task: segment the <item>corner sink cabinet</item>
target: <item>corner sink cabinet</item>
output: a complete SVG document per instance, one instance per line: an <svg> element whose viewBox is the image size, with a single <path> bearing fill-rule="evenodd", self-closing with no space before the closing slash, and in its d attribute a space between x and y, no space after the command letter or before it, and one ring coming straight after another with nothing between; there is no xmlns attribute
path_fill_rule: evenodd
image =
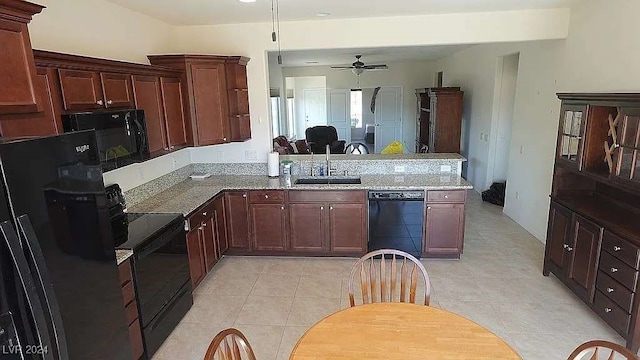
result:
<svg viewBox="0 0 640 360"><path fill-rule="evenodd" d="M640 94L606 93L576 94L561 93L557 95L562 101L552 188L543 272L545 276L552 273L587 304L613 328L626 339L626 347L636 353L640 348L640 298L637 278L640 272L640 157Z"/></svg>

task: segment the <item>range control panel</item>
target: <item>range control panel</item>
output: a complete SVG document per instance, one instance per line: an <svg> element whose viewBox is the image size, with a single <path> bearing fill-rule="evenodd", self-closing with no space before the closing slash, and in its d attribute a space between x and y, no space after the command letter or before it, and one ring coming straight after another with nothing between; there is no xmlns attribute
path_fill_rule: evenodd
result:
<svg viewBox="0 0 640 360"><path fill-rule="evenodd" d="M425 191L369 191L369 195L368 198L372 200L424 200L425 196Z"/></svg>

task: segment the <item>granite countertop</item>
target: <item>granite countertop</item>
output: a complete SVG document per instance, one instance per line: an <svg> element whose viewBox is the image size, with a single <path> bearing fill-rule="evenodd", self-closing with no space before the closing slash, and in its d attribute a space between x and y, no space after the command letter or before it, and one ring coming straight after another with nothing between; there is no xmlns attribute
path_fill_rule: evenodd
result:
<svg viewBox="0 0 640 360"><path fill-rule="evenodd" d="M129 208L129 212L181 213L187 216L214 196L224 190L249 190L272 189L307 190L447 190L454 190L473 189L472 184L456 174L394 174L392 175L361 175L361 184L301 185L294 184L298 177L292 175L288 182L285 177L271 179L262 175L224 175L214 176L201 180L194 180L188 179L172 187Z"/></svg>
<svg viewBox="0 0 640 360"><path fill-rule="evenodd" d="M331 160L346 160L357 161L380 160L390 160L407 161L416 160L423 161L427 160L440 161L444 160L461 161L466 161L466 158L457 153L408 153L404 154L331 154L330 156ZM280 155L280 160L310 160L313 156L309 154L298 154L294 155ZM317 160L323 160L326 155L324 154L314 154L313 158Z"/></svg>
<svg viewBox="0 0 640 360"><path fill-rule="evenodd" d="M117 265L119 265L125 261L134 254L132 250L125 250L117 249L115 250L116 254Z"/></svg>

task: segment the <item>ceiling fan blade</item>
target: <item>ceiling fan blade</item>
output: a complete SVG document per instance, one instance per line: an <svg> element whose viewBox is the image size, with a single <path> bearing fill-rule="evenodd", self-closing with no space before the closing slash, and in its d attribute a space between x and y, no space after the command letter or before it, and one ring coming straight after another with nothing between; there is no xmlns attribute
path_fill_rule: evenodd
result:
<svg viewBox="0 0 640 360"><path fill-rule="evenodd" d="M377 65L366 65L362 68L369 70L377 70L388 69L388 66L385 64L381 64Z"/></svg>
<svg viewBox="0 0 640 360"><path fill-rule="evenodd" d="M337 69L351 69L354 67L350 66L333 66L330 68Z"/></svg>

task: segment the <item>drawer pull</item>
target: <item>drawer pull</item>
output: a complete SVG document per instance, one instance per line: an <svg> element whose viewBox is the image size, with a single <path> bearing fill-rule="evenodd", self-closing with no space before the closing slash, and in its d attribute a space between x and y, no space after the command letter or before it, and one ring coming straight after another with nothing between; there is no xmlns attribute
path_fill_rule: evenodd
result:
<svg viewBox="0 0 640 360"><path fill-rule="evenodd" d="M621 247L617 246L614 246L613 248L614 252L615 250L616 252L621 250Z"/></svg>
<svg viewBox="0 0 640 360"><path fill-rule="evenodd" d="M566 249L568 248L568 245L567 244L563 244L563 248Z"/></svg>
<svg viewBox="0 0 640 360"><path fill-rule="evenodd" d="M611 308L605 307L604 309L605 313L609 313L613 310Z"/></svg>
<svg viewBox="0 0 640 360"><path fill-rule="evenodd" d="M207 212L206 211L202 213L203 216L207 216Z"/></svg>
<svg viewBox="0 0 640 360"><path fill-rule="evenodd" d="M447 199L450 197L448 195L444 195L444 198Z"/></svg>
<svg viewBox="0 0 640 360"><path fill-rule="evenodd" d="M281 210L285 210L285 207L283 206L282 205Z"/></svg>
<svg viewBox="0 0 640 360"><path fill-rule="evenodd" d="M613 288L608 287L607 290L606 288L607 293L611 293L615 291Z"/></svg>
<svg viewBox="0 0 640 360"><path fill-rule="evenodd" d="M320 210L324 210L324 206L322 206L321 205Z"/></svg>
<svg viewBox="0 0 640 360"><path fill-rule="evenodd" d="M613 267L610 269L612 273L614 273L618 271L618 269L614 267Z"/></svg>
<svg viewBox="0 0 640 360"><path fill-rule="evenodd" d="M245 198L247 197L247 194L243 194L242 197Z"/></svg>
<svg viewBox="0 0 640 360"><path fill-rule="evenodd" d="M568 248L566 248L568 252L570 252L574 249L572 247L568 246L566 247Z"/></svg>

